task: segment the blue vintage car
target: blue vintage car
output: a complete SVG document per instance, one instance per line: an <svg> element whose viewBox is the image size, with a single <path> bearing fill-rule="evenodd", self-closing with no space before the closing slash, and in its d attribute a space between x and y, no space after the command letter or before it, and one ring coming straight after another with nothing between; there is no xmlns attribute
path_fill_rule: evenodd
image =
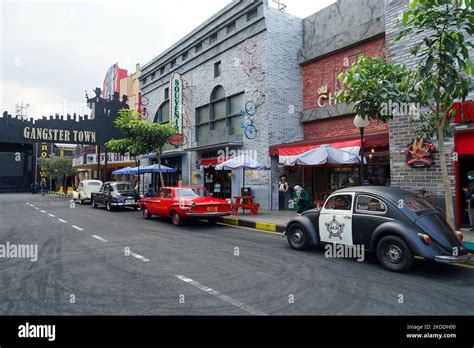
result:
<svg viewBox="0 0 474 348"><path fill-rule="evenodd" d="M423 198L398 188L370 186L344 188L334 192L326 201L322 209L311 209L289 221L285 232L289 245L295 250L303 250L315 245L332 243L349 246L363 246L363 249L375 253L382 265L390 271L403 272L409 270L412 265L415 256L444 263L459 263L474 260L474 254L469 254L462 242L464 237L461 232L453 230L447 222L442 210L432 205Z"/></svg>

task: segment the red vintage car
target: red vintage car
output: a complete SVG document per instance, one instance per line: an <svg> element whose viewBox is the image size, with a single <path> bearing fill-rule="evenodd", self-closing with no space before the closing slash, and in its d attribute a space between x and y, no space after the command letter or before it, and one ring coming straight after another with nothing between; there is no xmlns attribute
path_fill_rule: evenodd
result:
<svg viewBox="0 0 474 348"><path fill-rule="evenodd" d="M210 196L208 192L204 187L196 186L189 186L185 187L165 187L161 188L156 197L139 199L139 206L145 219L150 219L153 215L171 217L173 224L178 226L183 224L184 220L195 219L205 219L212 223L216 222L219 217L230 215L232 210L231 204L227 200L214 198Z"/></svg>

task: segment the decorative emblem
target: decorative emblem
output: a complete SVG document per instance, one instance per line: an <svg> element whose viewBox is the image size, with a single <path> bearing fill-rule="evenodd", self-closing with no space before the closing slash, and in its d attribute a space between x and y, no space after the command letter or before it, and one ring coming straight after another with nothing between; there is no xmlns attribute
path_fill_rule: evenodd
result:
<svg viewBox="0 0 474 348"><path fill-rule="evenodd" d="M432 166L433 160L433 153L437 150L433 144L427 142L422 138L414 139L412 143L409 144L405 153L406 157L406 162L410 167L415 168L427 168Z"/></svg>
<svg viewBox="0 0 474 348"><path fill-rule="evenodd" d="M336 238L340 238L338 239L342 240L342 234L344 231L345 224L340 222L336 221L336 216L334 215L332 220L329 222L325 223L327 230L329 234L329 238L335 237Z"/></svg>

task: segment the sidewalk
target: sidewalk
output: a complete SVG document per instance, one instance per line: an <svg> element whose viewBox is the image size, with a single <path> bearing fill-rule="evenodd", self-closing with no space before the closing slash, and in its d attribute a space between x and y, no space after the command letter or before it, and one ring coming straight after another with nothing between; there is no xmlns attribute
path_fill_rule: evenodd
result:
<svg viewBox="0 0 474 348"><path fill-rule="evenodd" d="M239 210L239 214L237 216L233 215L226 217L222 218L223 222L230 225L246 227L272 232L278 232L282 233L285 229L287 223L292 217L296 216L296 211L289 210L279 211L270 211L260 210L258 215L250 215L247 209L246 214L242 214Z"/></svg>

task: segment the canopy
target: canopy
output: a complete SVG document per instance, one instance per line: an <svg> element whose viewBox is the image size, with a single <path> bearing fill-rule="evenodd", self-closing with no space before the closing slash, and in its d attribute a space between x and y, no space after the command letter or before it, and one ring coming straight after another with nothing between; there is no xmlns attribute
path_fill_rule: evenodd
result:
<svg viewBox="0 0 474 348"><path fill-rule="evenodd" d="M235 170L239 169L248 170L266 170L270 168L254 159L253 156L241 155L236 157L235 157L215 166L216 170Z"/></svg>
<svg viewBox="0 0 474 348"><path fill-rule="evenodd" d="M135 167L129 167L120 169L113 172L111 173L114 175L121 175L128 174L137 175L138 173L142 174L147 173L160 173L158 172L167 173L175 173L176 171L175 169L162 165L161 164L160 169L158 164L154 164L154 165Z"/></svg>
<svg viewBox="0 0 474 348"><path fill-rule="evenodd" d="M291 166L296 164L309 165L319 165L327 163L342 164L348 164L357 163L360 150L360 140L351 140L349 141L334 142L326 144L283 147L278 149L279 163L282 164ZM299 163L296 162L301 156L306 156ZM356 156L356 161L354 162L354 156Z"/></svg>

